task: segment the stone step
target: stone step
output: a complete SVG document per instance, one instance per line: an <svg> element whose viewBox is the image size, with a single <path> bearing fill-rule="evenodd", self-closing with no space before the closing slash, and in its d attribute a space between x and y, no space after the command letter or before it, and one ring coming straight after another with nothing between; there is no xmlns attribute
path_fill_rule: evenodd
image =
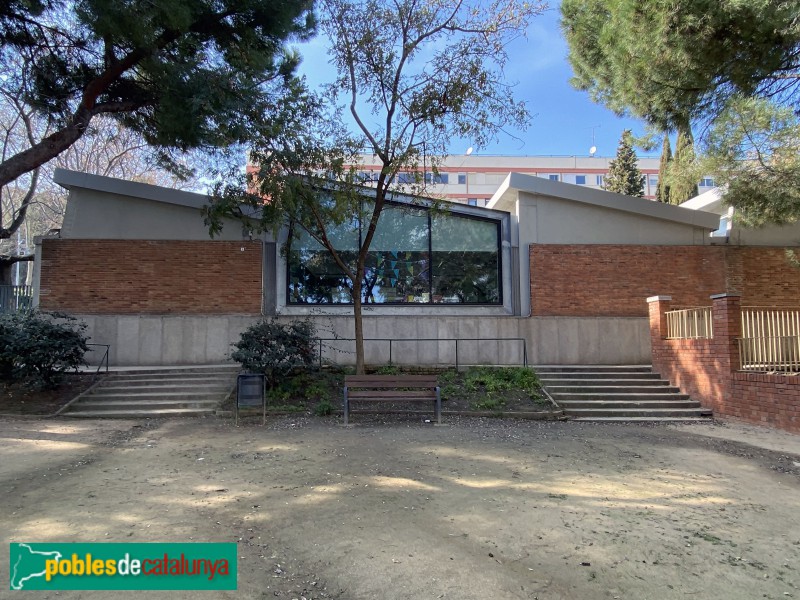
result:
<svg viewBox="0 0 800 600"><path fill-rule="evenodd" d="M108 373L107 378L121 381L159 381L165 379L235 379L239 372L235 371L165 371L166 372L124 373Z"/></svg>
<svg viewBox="0 0 800 600"><path fill-rule="evenodd" d="M547 379L591 380L603 379L608 380L620 379L647 380L661 380L659 374L651 372L591 372L566 371L554 373L544 373L536 372L540 380Z"/></svg>
<svg viewBox="0 0 800 600"><path fill-rule="evenodd" d="M698 418L708 414L708 410L700 408L692 409L651 408L645 409L622 408L605 408L601 409L571 409L565 413L572 418L580 418L613 417L629 419L630 418L649 418L678 417L682 418L687 417L693 417Z"/></svg>
<svg viewBox="0 0 800 600"><path fill-rule="evenodd" d="M116 400L132 402L152 400L153 399L173 399L177 400L192 399L208 400L215 399L222 399L226 394L222 391L199 391L185 390L165 392L152 392L145 388L137 388L143 390L135 393L127 392L116 393L114 390L108 392L96 390L84 397L81 401L92 399L93 400Z"/></svg>
<svg viewBox="0 0 800 600"><path fill-rule="evenodd" d="M63 414L63 416L77 418L150 418L173 417L189 417L210 416L214 414L213 410L188 408L171 408L169 409L147 410L132 409L82 411L78 412L71 411Z"/></svg>
<svg viewBox="0 0 800 600"><path fill-rule="evenodd" d="M567 386L641 386L655 387L669 386L669 382L665 380L653 378L616 378L594 379L549 378L539 377L540 383L548 387Z"/></svg>
<svg viewBox="0 0 800 600"><path fill-rule="evenodd" d="M94 416L128 418L213 414L233 390L239 370L239 365L209 365L205 366L176 366L164 368L135 368L112 371L93 389L71 405L64 414L68 416Z"/></svg>
<svg viewBox="0 0 800 600"><path fill-rule="evenodd" d="M115 382L99 386L93 390L92 395L101 394L126 394L172 392L214 393L225 392L232 389L234 385L232 382L226 382L214 381L206 383L178 383L166 382L155 385L129 385L128 382Z"/></svg>
<svg viewBox="0 0 800 600"><path fill-rule="evenodd" d="M630 385L572 385L558 385L556 386L546 385L548 391L553 395L557 394L580 393L593 393L608 394L615 393L632 394L636 393L651 394L653 393L658 394L669 393L680 394L680 388L664 385L652 385L648 386Z"/></svg>
<svg viewBox="0 0 800 600"><path fill-rule="evenodd" d="M605 400L632 401L659 400L689 400L689 395L671 392L663 393L591 393L552 393L548 387L551 396L558 402L565 400L596 400L600 401Z"/></svg>
<svg viewBox="0 0 800 600"><path fill-rule="evenodd" d="M220 403L216 400L198 400L194 401L190 400L168 400L155 400L144 402L133 402L125 400L108 401L88 400L77 403L71 412L135 410L148 410L179 409L189 408L213 411Z"/></svg>
<svg viewBox="0 0 800 600"><path fill-rule="evenodd" d="M644 401L616 400L564 400L559 402L559 405L568 413L574 409L587 409L624 408L647 409L653 408L696 409L701 408L700 402L689 400L648 400Z"/></svg>
<svg viewBox="0 0 800 600"><path fill-rule="evenodd" d="M210 365L206 366L198 365L193 366L188 365L186 366L175 366L160 368L155 367L129 368L122 367L113 369L109 371L109 375L159 375L182 374L210 374L214 373L225 374L238 374L242 368L238 365Z"/></svg>
<svg viewBox="0 0 800 600"><path fill-rule="evenodd" d="M687 422L710 423L709 415L700 417L674 417L654 416L632 417L607 417L595 416L573 417L569 420L575 421L619 423L635 423L640 422L644 423L665 422Z"/></svg>
<svg viewBox="0 0 800 600"><path fill-rule="evenodd" d="M639 373L643 372L648 373L652 372L652 367L649 365L533 365L533 369L538 373L555 373L572 372L577 373L581 372L612 373L626 372L635 373Z"/></svg>

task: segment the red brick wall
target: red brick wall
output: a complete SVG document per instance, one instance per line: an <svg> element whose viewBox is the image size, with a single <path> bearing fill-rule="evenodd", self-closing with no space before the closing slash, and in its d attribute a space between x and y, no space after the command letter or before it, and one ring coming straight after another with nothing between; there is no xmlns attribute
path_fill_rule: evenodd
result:
<svg viewBox="0 0 800 600"><path fill-rule="evenodd" d="M78 240L44 239L42 245L40 292L41 309L90 314L260 314L262 293L262 248L260 242L101 240Z"/></svg>
<svg viewBox="0 0 800 600"><path fill-rule="evenodd" d="M714 339L664 339L660 323L664 311L669 309L669 303L655 302L650 304L650 314L653 369L706 407L711 408L716 416L725 416L800 433L800 376L772 375L737 371L739 364L736 340L741 334L741 317L739 298L716 299L714 307Z"/></svg>
<svg viewBox="0 0 800 600"><path fill-rule="evenodd" d="M687 305L707 305L709 296L725 289L724 247L688 246L586 245L537 245L530 246L531 292L532 313L537 316L606 316L647 317L647 306L643 299L658 294L666 294L681 298Z"/></svg>
<svg viewBox="0 0 800 600"><path fill-rule="evenodd" d="M726 247L727 263L728 292L741 294L743 306L767 306L778 307L787 306L796 307L800 298L800 270L788 264L784 248L758 247Z"/></svg>
<svg viewBox="0 0 800 600"><path fill-rule="evenodd" d="M554 245L536 244L530 246L531 294L532 314L538 316L602 316L647 317L647 308L643 298L660 294L670 295L680 300L683 307L708 305L710 295L727 291L740 293L744 305L795 306L800 295L800 270L789 267L783 248L708 246L577 245Z"/></svg>

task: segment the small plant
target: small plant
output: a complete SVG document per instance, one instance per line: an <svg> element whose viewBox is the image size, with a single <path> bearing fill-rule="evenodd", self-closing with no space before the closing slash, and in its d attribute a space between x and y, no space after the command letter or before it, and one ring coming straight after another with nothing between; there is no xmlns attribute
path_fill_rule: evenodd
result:
<svg viewBox="0 0 800 600"><path fill-rule="evenodd" d="M294 320L284 324L274 319L262 320L244 331L240 340L233 345L235 349L230 355L233 360L241 364L244 369L254 373L264 373L270 386L274 387L279 380L299 370L307 370L313 367L316 356L314 325L308 320Z"/></svg>
<svg viewBox="0 0 800 600"><path fill-rule="evenodd" d="M386 365L380 367L376 369L375 374L382 375L397 375L401 373L400 368L394 365Z"/></svg>
<svg viewBox="0 0 800 600"><path fill-rule="evenodd" d="M451 399L457 396L458 392L458 386L452 383L449 383L441 387L440 392L442 401Z"/></svg>
<svg viewBox="0 0 800 600"><path fill-rule="evenodd" d="M478 410L482 410L497 411L501 410L505 403L502 399L490 396L485 397L487 398L473 402L473 407Z"/></svg>
<svg viewBox="0 0 800 600"><path fill-rule="evenodd" d="M328 416L332 414L333 410L333 406L328 398L324 398L315 407L314 411L317 416Z"/></svg>
<svg viewBox="0 0 800 600"><path fill-rule="evenodd" d="M44 313L33 310L29 310L0 316L0 376L6 379L26 379L43 388L52 389L57 388L61 381L65 372L76 369L85 364L84 356L88 349L84 332L87 326L73 317L59 313Z"/></svg>
<svg viewBox="0 0 800 600"><path fill-rule="evenodd" d="M448 369L439 374L438 379L441 385L443 385L455 383L458 377L458 372L454 369Z"/></svg>

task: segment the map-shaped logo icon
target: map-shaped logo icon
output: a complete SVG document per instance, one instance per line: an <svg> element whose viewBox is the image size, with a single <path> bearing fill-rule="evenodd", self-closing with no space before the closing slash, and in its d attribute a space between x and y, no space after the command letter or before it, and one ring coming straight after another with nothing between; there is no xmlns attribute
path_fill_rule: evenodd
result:
<svg viewBox="0 0 800 600"><path fill-rule="evenodd" d="M34 550L29 544L21 543L10 545L10 566L11 570L10 575L10 586L12 590L24 590L26 583L33 579L45 578L47 560L61 560L62 554L56 551L44 551Z"/></svg>

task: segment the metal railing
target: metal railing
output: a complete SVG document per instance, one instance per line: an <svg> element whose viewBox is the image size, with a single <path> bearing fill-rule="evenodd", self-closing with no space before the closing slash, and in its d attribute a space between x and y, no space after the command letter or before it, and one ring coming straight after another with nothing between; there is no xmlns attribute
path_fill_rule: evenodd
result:
<svg viewBox="0 0 800 600"><path fill-rule="evenodd" d="M26 285L19 286L9 285L0 285L0 313L5 314L19 311L31 306L33 297L32 286Z"/></svg>
<svg viewBox="0 0 800 600"><path fill-rule="evenodd" d="M742 310L742 336L739 340L740 366L741 370L762 371L768 370L783 371L800 371L800 310L749 307Z"/></svg>
<svg viewBox="0 0 800 600"><path fill-rule="evenodd" d="M385 364L392 365L396 356L395 345L400 344L439 343L452 344L453 351L453 361L439 361L435 364L448 365L454 365L457 370L464 357L463 343L514 342L518 344L519 360L512 363L485 363L489 364L519 364L524 367L528 367L527 343L525 338L364 338L365 344L378 342L388 346L388 360ZM355 343L355 338L318 338L318 357L320 368L324 361L335 362L329 358L324 359L324 350L329 350L328 354L342 353L347 354L352 354L353 350L343 350L336 347L335 342ZM483 348L478 348L470 354L477 356L488 351L484 344ZM385 361L365 360L369 364L379 364ZM377 353L372 353L370 358L374 358ZM413 364L413 362L404 362L400 364ZM499 347L495 357L499 354ZM422 364L420 360L415 362Z"/></svg>
<svg viewBox="0 0 800 600"><path fill-rule="evenodd" d="M712 307L699 307L665 312L667 323L667 339L713 339L713 330Z"/></svg>
<svg viewBox="0 0 800 600"><path fill-rule="evenodd" d="M773 336L769 337L739 338L740 370L753 371L786 371L793 372L800 371L800 336Z"/></svg>
<svg viewBox="0 0 800 600"><path fill-rule="evenodd" d="M100 349L104 348L103 354L98 364L97 369L94 374L95 380L99 374L102 367L105 366L105 372L108 373L109 369L109 361L110 345L106 344L87 343L86 346L91 347L96 347L99 349L96 351L91 349L90 352L100 352Z"/></svg>
<svg viewBox="0 0 800 600"><path fill-rule="evenodd" d="M800 310L793 310L769 308L760 308L748 307L742 309L742 338L800 336Z"/></svg>

